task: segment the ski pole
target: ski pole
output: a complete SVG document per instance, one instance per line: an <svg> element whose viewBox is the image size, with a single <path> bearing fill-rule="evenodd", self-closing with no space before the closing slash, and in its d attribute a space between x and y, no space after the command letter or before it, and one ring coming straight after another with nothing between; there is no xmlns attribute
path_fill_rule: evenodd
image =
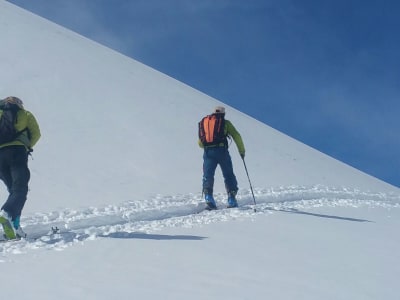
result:
<svg viewBox="0 0 400 300"><path fill-rule="evenodd" d="M256 207L255 209L256 203L256 202L254 194L252 185L250 179L247 168L243 155L242 158L245 169L248 179L250 186L251 191L254 203L254 212L256 212Z"/></svg>

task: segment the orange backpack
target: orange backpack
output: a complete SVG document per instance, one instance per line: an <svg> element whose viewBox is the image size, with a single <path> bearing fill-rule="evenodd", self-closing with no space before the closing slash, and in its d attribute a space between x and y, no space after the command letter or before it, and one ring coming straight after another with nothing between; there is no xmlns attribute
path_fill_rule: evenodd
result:
<svg viewBox="0 0 400 300"><path fill-rule="evenodd" d="M214 145L223 144L227 145L227 138L224 132L225 123L224 114L213 114L205 117L199 122L199 138L204 146L210 146Z"/></svg>

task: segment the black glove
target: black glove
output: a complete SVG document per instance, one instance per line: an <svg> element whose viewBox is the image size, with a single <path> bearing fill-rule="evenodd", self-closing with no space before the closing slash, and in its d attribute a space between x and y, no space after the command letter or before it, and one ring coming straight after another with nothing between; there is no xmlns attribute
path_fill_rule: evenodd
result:
<svg viewBox="0 0 400 300"><path fill-rule="evenodd" d="M244 159L245 155L245 153L240 153L241 158Z"/></svg>

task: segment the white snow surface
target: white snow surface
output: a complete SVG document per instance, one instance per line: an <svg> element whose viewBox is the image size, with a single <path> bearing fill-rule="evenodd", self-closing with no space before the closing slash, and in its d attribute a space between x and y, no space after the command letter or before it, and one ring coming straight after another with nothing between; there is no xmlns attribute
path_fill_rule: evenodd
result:
<svg viewBox="0 0 400 300"><path fill-rule="evenodd" d="M400 221L400 190L333 159L212 98L142 64L6 2L0 0L1 63L0 82L0 98L12 95L22 98L27 109L35 114L43 131L30 163L32 176L29 196L21 222L29 237L25 240L0 243L1 285L3 298L13 298L21 292L25 299L107 299L111 298L150 299L348 299L398 299L397 280L400 276L400 240L398 236ZM246 148L246 162L254 192L254 198L241 160L233 143L230 150L240 187L238 197L240 208L227 209L221 171L216 174L215 197L220 210L205 212L201 192L202 152L197 145L197 122L216 105L227 106L227 116L242 134ZM8 194L3 186L0 195L4 200ZM59 231L54 233L50 230L57 227Z"/></svg>

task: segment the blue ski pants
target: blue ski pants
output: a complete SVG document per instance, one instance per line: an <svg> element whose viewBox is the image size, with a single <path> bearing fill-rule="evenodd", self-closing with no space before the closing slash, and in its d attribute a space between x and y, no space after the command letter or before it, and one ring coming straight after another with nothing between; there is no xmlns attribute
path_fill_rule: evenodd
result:
<svg viewBox="0 0 400 300"><path fill-rule="evenodd" d="M227 147L207 147L204 149L203 160L203 192L206 194L213 194L214 179L216 168L219 164L220 165L224 179L225 186L227 193L233 191L237 192L238 188L237 184L237 180L234 174L232 162L229 152Z"/></svg>

